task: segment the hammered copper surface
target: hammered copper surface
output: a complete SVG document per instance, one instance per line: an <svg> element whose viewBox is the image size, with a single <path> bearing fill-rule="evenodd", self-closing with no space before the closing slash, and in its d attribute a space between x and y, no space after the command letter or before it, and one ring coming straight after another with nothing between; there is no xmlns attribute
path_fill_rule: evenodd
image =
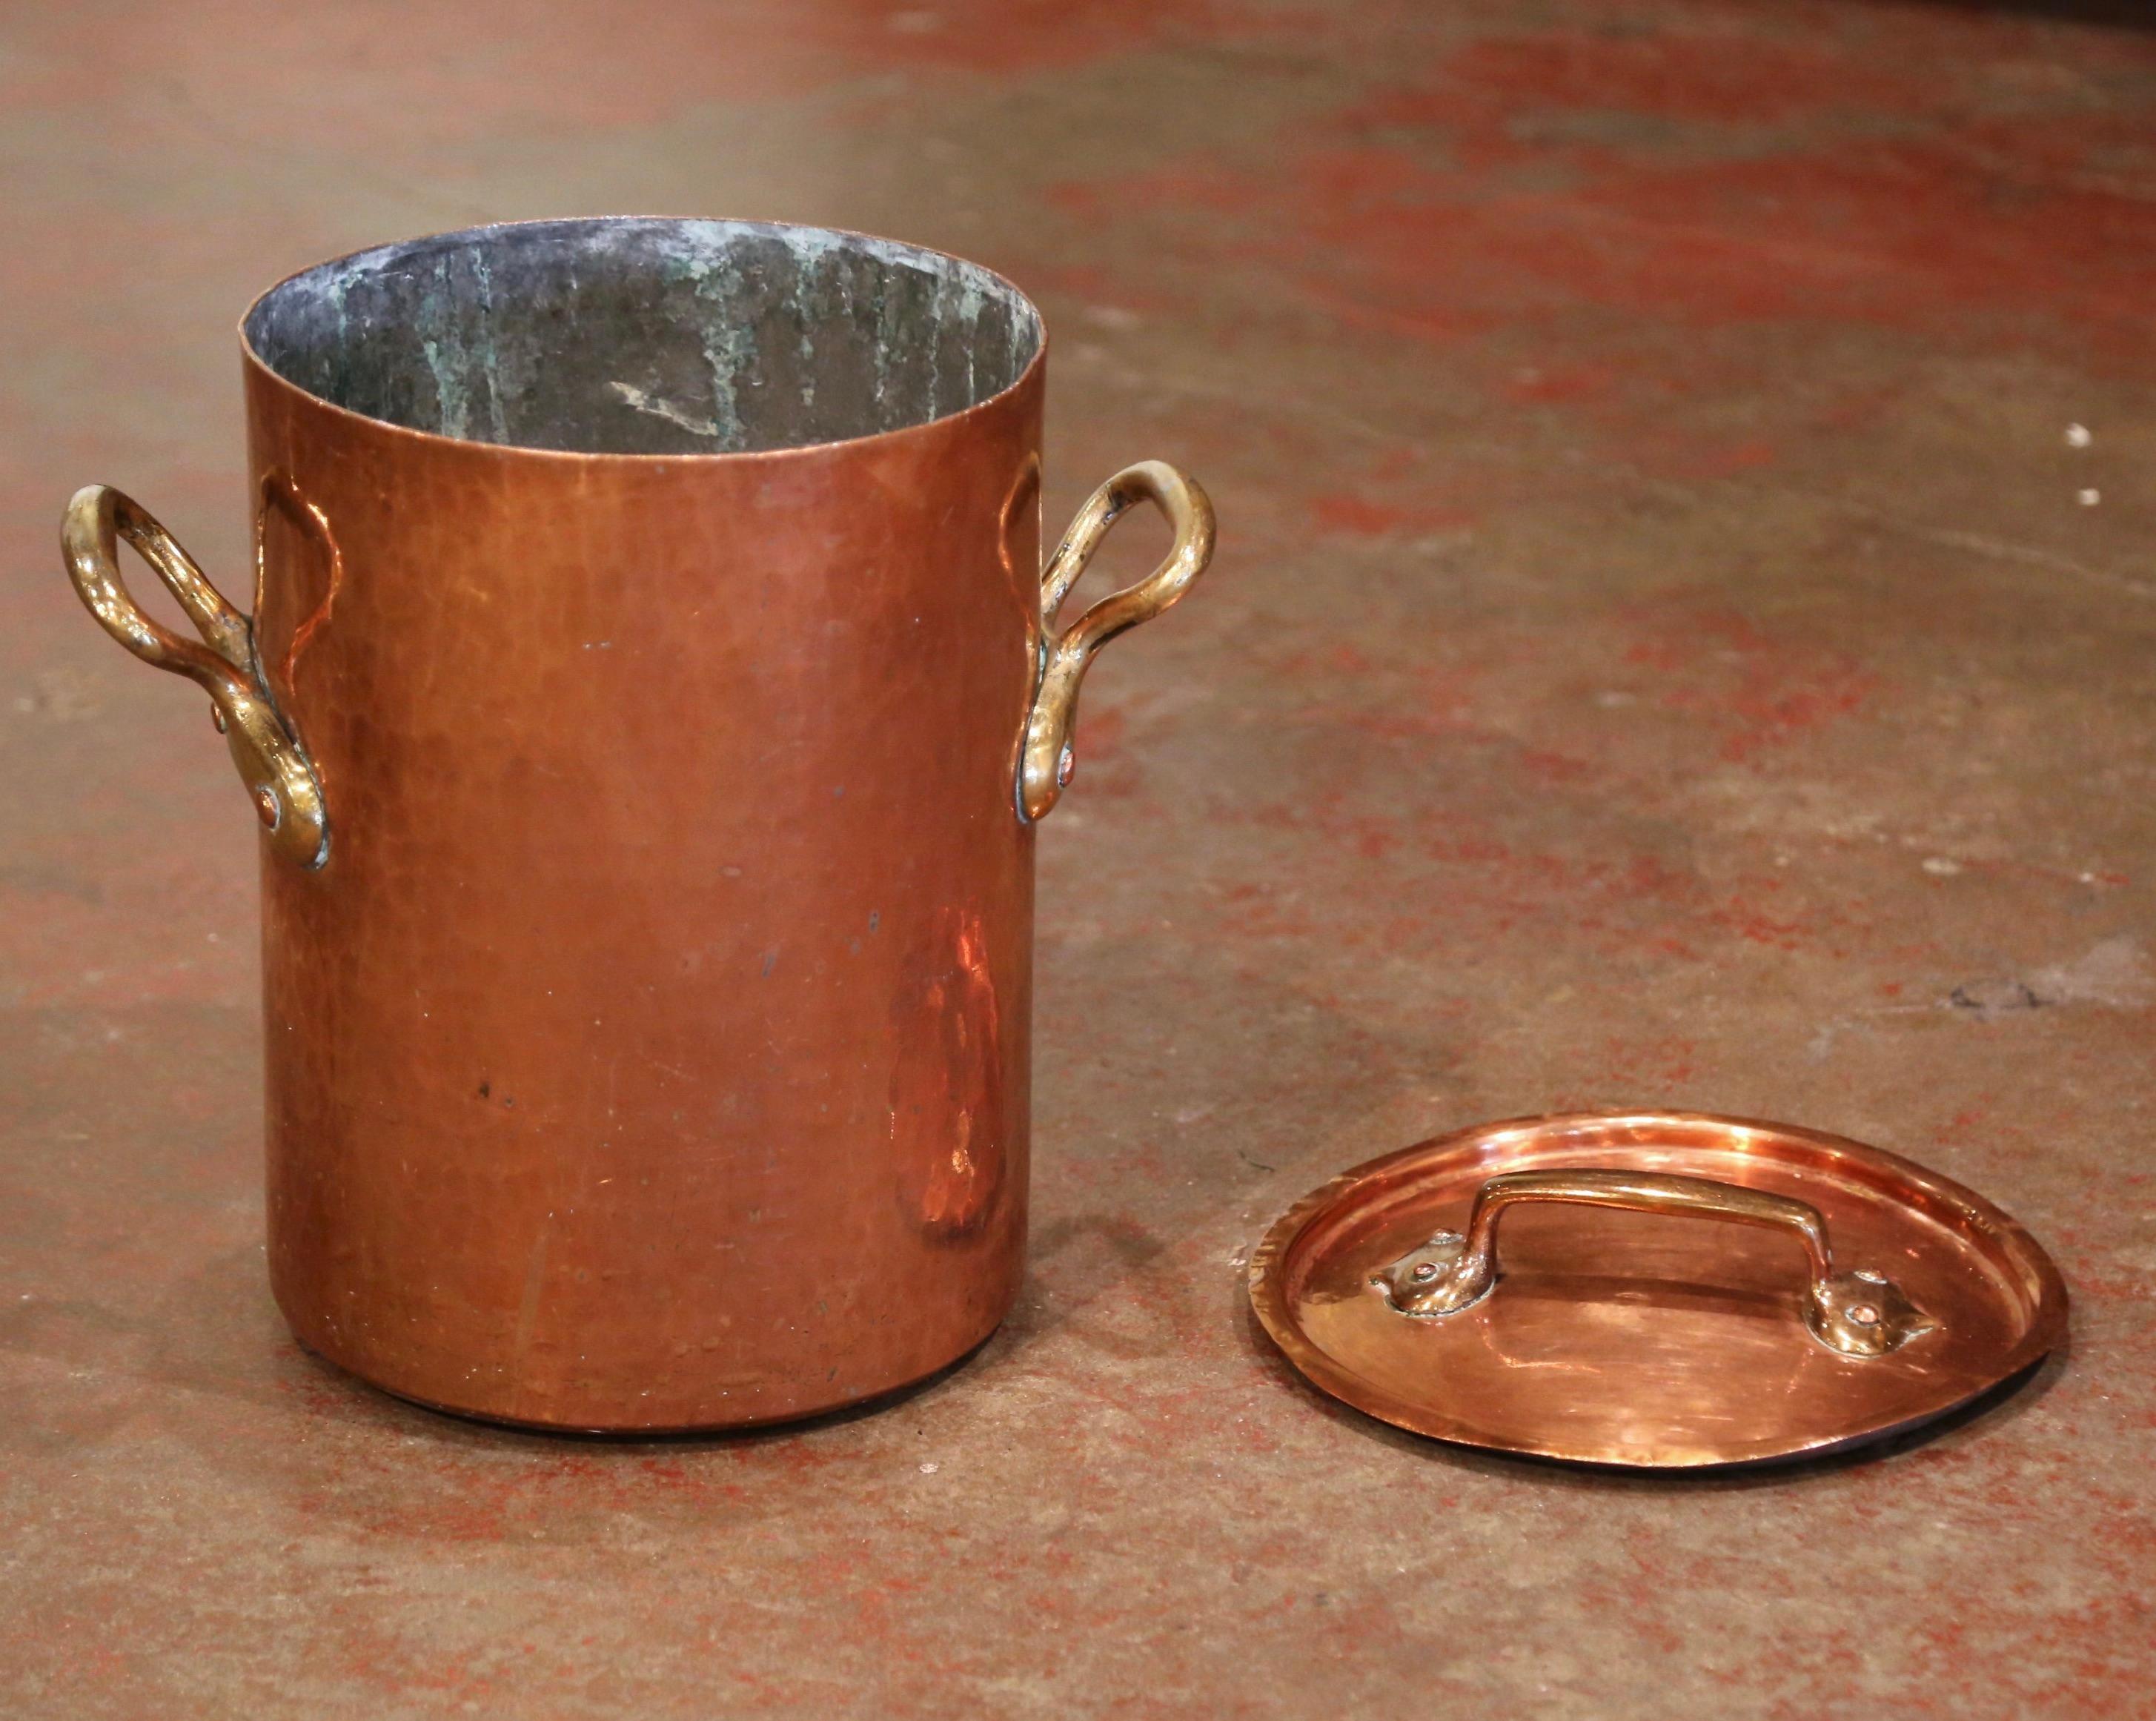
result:
<svg viewBox="0 0 2156 1721"><path fill-rule="evenodd" d="M300 1338L329 1359L401 1395L502 1420L571 1427L669 1429L780 1419L870 1396L936 1370L991 1332L1015 1288L1025 1227L1033 834L1010 810L1037 629L1036 552L1034 516L999 517L1014 475L1039 452L1043 364L984 406L909 430L836 444L705 460L545 454L425 436L326 406L249 357L245 371L254 471L284 471L333 527L345 568L335 608L279 690L319 768L336 835L331 865L309 874L267 857L262 870L272 1287ZM303 539L270 534L264 634L327 603L321 560Z"/></svg>
<svg viewBox="0 0 2156 1721"><path fill-rule="evenodd" d="M1829 1135L1750 1120L1644 1114L1562 1116L1481 1126L1404 1150L1343 1174L1284 1215L1250 1261L1251 1297L1266 1330L1312 1381L1363 1410L1415 1431L1469 1445L1601 1463L1681 1467L1751 1461L1835 1446L1938 1416L2038 1360L2064 1333L2066 1293L2048 1258L2024 1230L1977 1194L1897 1157ZM1647 1213L1537 1202L1509 1213L1497 1282L1480 1300L1435 1319L1402 1313L1375 1277L1438 1230L1471 1232L1469 1214L1492 1178L1584 1169L1645 1174L1670 1202L1697 1179L1816 1209L1834 1252L1812 1247L1816 1275L1879 1273L1931 1323L1888 1354L1851 1357L1830 1348L1807 1327L1807 1248L1773 1221L1737 1224L1695 1211Z"/></svg>

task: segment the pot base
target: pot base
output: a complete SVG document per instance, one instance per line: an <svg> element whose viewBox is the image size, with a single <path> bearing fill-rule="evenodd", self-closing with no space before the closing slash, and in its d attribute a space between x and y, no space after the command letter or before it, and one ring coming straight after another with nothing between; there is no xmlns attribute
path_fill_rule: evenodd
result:
<svg viewBox="0 0 2156 1721"><path fill-rule="evenodd" d="M464 1421L507 1431L574 1440L651 1441L725 1436L845 1420L892 1408L966 1367L1000 1330L1001 1317L989 1330L947 1361L902 1381L817 1406L735 1420L660 1425L547 1421L452 1404L399 1389L348 1366L294 1333L295 1341L309 1358L371 1390L419 1409Z"/></svg>

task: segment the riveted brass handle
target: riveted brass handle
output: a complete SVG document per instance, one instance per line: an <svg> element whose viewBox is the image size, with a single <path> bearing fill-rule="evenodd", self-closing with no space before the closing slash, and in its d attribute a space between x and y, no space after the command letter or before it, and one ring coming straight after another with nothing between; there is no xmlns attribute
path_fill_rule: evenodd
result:
<svg viewBox="0 0 2156 1721"><path fill-rule="evenodd" d="M128 496L106 485L89 485L76 493L66 511L61 534L64 557L75 590L104 629L140 660L198 681L212 698L215 722L253 798L273 850L305 867L319 867L328 856L328 830L323 798L313 767L277 708L261 674L252 620L229 604L160 523ZM172 593L203 636L199 644L176 634L137 608L119 573L118 544L123 539L134 547Z"/></svg>
<svg viewBox="0 0 2156 1721"><path fill-rule="evenodd" d="M1111 638L1160 614L1177 601L1204 569L1211 556L1216 532L1211 502L1196 481L1167 463L1146 460L1120 471L1093 493L1080 511L1041 575L1042 652L1036 691L1024 740L1017 802L1022 819L1037 820L1055 805L1072 771L1071 729L1081 684L1093 654ZM1139 501L1152 501L1168 519L1175 536L1168 555L1147 578L1095 604L1059 636L1051 637L1061 604L1116 518Z"/></svg>
<svg viewBox="0 0 2156 1721"><path fill-rule="evenodd" d="M1599 1169L1561 1169L1504 1173L1485 1182L1474 1199L1466 1233L1442 1232L1373 1276L1370 1282L1404 1315L1436 1319L1461 1312L1489 1293L1496 1280L1496 1234L1498 1219L1508 1206L1532 1203L1569 1203L1665 1215L1696 1215L1786 1230L1802 1242L1809 1265L1805 1323L1818 1341L1842 1355L1860 1358L1883 1356L1936 1326L1885 1275L1865 1269L1837 1273L1825 1219L1815 1206L1794 1198L1700 1178Z"/></svg>

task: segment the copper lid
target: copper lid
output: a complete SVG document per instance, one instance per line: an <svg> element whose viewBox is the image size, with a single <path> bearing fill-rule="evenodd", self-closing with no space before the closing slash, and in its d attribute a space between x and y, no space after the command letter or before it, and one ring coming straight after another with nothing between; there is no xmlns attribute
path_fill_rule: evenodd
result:
<svg viewBox="0 0 2156 1721"><path fill-rule="evenodd" d="M1602 1463L1676 1468L1758 1460L1840 1447L1938 1417L2035 1363L2064 1335L2067 1295L2054 1265L2026 1230L1975 1193L1896 1155L1840 1138L1785 1125L1696 1114L1569 1114L1485 1124L1411 1147L1350 1170L1301 1200L1273 1225L1250 1263L1250 1296L1260 1321L1295 1365L1322 1390L1372 1415L1419 1433L1480 1447Z"/></svg>

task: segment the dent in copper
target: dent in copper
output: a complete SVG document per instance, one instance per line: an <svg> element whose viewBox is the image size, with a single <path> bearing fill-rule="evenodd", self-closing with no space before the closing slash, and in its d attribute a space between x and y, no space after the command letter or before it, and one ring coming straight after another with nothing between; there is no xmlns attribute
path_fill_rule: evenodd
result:
<svg viewBox="0 0 2156 1721"><path fill-rule="evenodd" d="M1326 1391L1382 1420L1450 1441L1587 1462L1669 1468L1744 1462L1837 1447L1938 1417L2030 1366L2063 1336L2067 1299L2056 1269L2028 1232L1975 1193L1881 1149L1789 1126L1692 1114L1580 1114L1485 1125L1417 1145L1345 1173L1283 1215L1251 1259L1250 1290L1260 1321L1297 1368ZM1544 1189L1629 1185L1639 1201L1537 1200L1510 1212L1495 1286L1435 1319L1402 1313L1389 1274L1428 1264L1435 1283L1448 1264L1420 1256L1435 1230L1492 1245L1495 1216L1484 1192L1501 1177ZM1822 1291L1844 1327L1911 1305L1897 1343L1865 1354L1861 1334L1817 1330L1811 1303Z"/></svg>
<svg viewBox="0 0 2156 1721"><path fill-rule="evenodd" d="M1025 1225L1034 837L1014 794L1043 660L1040 594L1037 511L1011 503L1038 480L1045 355L1019 344L1029 306L979 270L875 240L737 224L618 222L481 231L510 261L555 239L639 258L679 306L723 305L694 342L640 323L645 297L533 277L590 336L550 370L472 310L469 235L418 243L310 272L258 305L244 343L251 465L264 496L259 595L280 687L335 819L336 851L318 872L262 857L270 1278L280 1306L309 1348L388 1390L439 1406L521 1424L600 1430L686 1430L792 1418L884 1394L963 1356L1002 1319L1018 1282ZM387 344L346 352L346 318ZM911 399L941 415L884 429ZM947 411L956 378L987 397Z"/></svg>

